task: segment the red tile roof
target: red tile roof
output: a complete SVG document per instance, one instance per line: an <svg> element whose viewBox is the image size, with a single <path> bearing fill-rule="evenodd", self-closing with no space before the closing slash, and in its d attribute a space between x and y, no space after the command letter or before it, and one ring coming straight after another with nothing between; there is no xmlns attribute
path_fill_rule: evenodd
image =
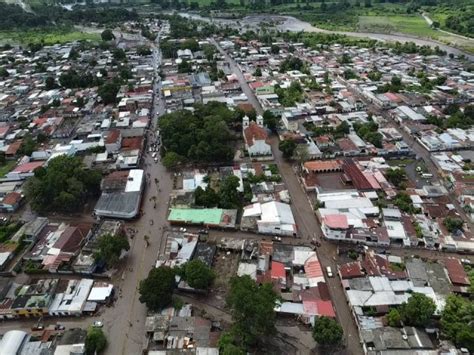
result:
<svg viewBox="0 0 474 355"><path fill-rule="evenodd" d="M22 140L17 140L9 145L5 153L7 155L11 155L9 156L16 155L21 146L22 142Z"/></svg>
<svg viewBox="0 0 474 355"><path fill-rule="evenodd" d="M271 269L271 278L274 279L286 279L286 273L284 264L279 262L273 261L272 260Z"/></svg>
<svg viewBox="0 0 474 355"><path fill-rule="evenodd" d="M459 259L455 258L448 258L444 260L444 264L448 272L448 275L451 281L455 285L470 285L469 279Z"/></svg>
<svg viewBox="0 0 474 355"><path fill-rule="evenodd" d="M318 260L316 256L311 256L305 263L304 267L306 274L308 278L313 278L322 277L323 273L321 265Z"/></svg>
<svg viewBox="0 0 474 355"><path fill-rule="evenodd" d="M115 143L118 141L120 134L120 130L116 129L113 129L108 131L107 136L105 142L106 144L110 144Z"/></svg>
<svg viewBox="0 0 474 355"><path fill-rule="evenodd" d="M339 271L342 279L347 279L359 277L363 277L364 275L361 264L358 260L357 262L352 262L344 264L339 267Z"/></svg>
<svg viewBox="0 0 474 355"><path fill-rule="evenodd" d="M323 218L324 223L330 228L335 229L348 229L349 226L347 216L343 214L334 214L330 215L325 215Z"/></svg>
<svg viewBox="0 0 474 355"><path fill-rule="evenodd" d="M335 318L335 312L331 301L317 300L319 301L316 301L318 313L320 316L324 316L328 317Z"/></svg>
<svg viewBox="0 0 474 355"><path fill-rule="evenodd" d="M256 140L263 140L267 141L268 135L266 131L263 127L261 127L254 122L250 122L249 126L245 128L244 133L246 141L246 142L249 146L253 146Z"/></svg>
<svg viewBox="0 0 474 355"><path fill-rule="evenodd" d="M43 161L39 161L35 162L30 162L19 165L11 172L21 173L25 173L32 172L38 168L44 165L45 162Z"/></svg>
<svg viewBox="0 0 474 355"><path fill-rule="evenodd" d="M18 203L21 199L21 194L17 192L9 192L4 198L2 202L5 205L14 205Z"/></svg>
<svg viewBox="0 0 474 355"><path fill-rule="evenodd" d="M131 137L129 138L125 138L122 140L121 147L124 150L132 150L141 149L143 140L143 137Z"/></svg>
<svg viewBox="0 0 474 355"><path fill-rule="evenodd" d="M342 165L340 160L328 160L324 161L309 161L304 163L304 167L308 170L313 172L334 171L340 170Z"/></svg>

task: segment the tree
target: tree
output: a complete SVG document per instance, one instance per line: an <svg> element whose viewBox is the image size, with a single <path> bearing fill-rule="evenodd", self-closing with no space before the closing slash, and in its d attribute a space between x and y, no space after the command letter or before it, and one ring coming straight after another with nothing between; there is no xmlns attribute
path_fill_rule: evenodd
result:
<svg viewBox="0 0 474 355"><path fill-rule="evenodd" d="M298 145L295 149L294 153L294 157L299 166L302 167L302 166L305 162L309 160L309 154L307 146L304 144L302 145Z"/></svg>
<svg viewBox="0 0 474 355"><path fill-rule="evenodd" d="M214 207L216 207L219 203L219 195L208 185L205 190L198 186L195 191L194 194L195 201L195 205L209 208Z"/></svg>
<svg viewBox="0 0 474 355"><path fill-rule="evenodd" d="M95 255L96 261L101 261L106 263L110 268L116 265L123 250L127 251L131 248L128 240L126 236L122 234L116 235L106 234L101 236L98 240L98 250Z"/></svg>
<svg viewBox="0 0 474 355"><path fill-rule="evenodd" d="M119 90L119 85L114 82L108 82L99 87L98 91L98 95L101 97L102 101L105 105L115 103L117 98L117 94Z"/></svg>
<svg viewBox="0 0 474 355"><path fill-rule="evenodd" d="M111 29L106 29L101 33L101 37L103 41L110 41L114 39L115 39L115 37Z"/></svg>
<svg viewBox="0 0 474 355"><path fill-rule="evenodd" d="M292 158L297 145L295 141L291 139L286 139L288 140L284 140L279 143L279 150L283 153L283 157L286 159L290 159Z"/></svg>
<svg viewBox="0 0 474 355"><path fill-rule="evenodd" d="M402 169L398 168L396 169L391 168L387 169L386 174L388 181L389 181L398 188L407 179L405 171Z"/></svg>
<svg viewBox="0 0 474 355"><path fill-rule="evenodd" d="M256 70L255 70L253 75L256 77L260 77L262 76L262 72L260 68L256 68Z"/></svg>
<svg viewBox="0 0 474 355"><path fill-rule="evenodd" d="M449 216L445 218L443 222L444 225L450 233L452 233L463 229L463 220L459 218Z"/></svg>
<svg viewBox="0 0 474 355"><path fill-rule="evenodd" d="M240 197L238 189L240 185L240 179L234 175L230 175L224 179L220 185L219 190L219 207L226 209L231 209L238 208L240 204Z"/></svg>
<svg viewBox="0 0 474 355"><path fill-rule="evenodd" d="M323 347L336 346L340 345L342 341L343 333L342 328L337 321L331 318L322 316L324 317L317 317L314 324L313 331L313 337L318 344Z"/></svg>
<svg viewBox="0 0 474 355"><path fill-rule="evenodd" d="M271 53L274 54L279 54L280 50L280 47L277 45L273 44L271 47Z"/></svg>
<svg viewBox="0 0 474 355"><path fill-rule="evenodd" d="M18 152L20 155L24 155L31 156L31 154L35 151L37 147L37 142L30 136L32 135L27 135L23 140L19 149Z"/></svg>
<svg viewBox="0 0 474 355"><path fill-rule="evenodd" d="M120 48L116 48L112 51L113 57L116 61L122 61L126 60L126 54L124 50Z"/></svg>
<svg viewBox="0 0 474 355"><path fill-rule="evenodd" d="M163 165L168 169L173 169L177 167L183 160L181 156L178 154L172 151L170 151L165 154L162 160Z"/></svg>
<svg viewBox="0 0 474 355"><path fill-rule="evenodd" d="M459 347L466 347L471 353L474 352L474 302L457 295L449 295L446 300L446 303L443 311L441 315L441 330L444 336L446 337Z"/></svg>
<svg viewBox="0 0 474 355"><path fill-rule="evenodd" d="M215 274L212 269L199 259L193 259L185 264L182 269L182 275L189 285L193 288L207 290L212 283L215 277Z"/></svg>
<svg viewBox="0 0 474 355"><path fill-rule="evenodd" d="M9 72L3 67L0 67L0 78L5 78L9 76Z"/></svg>
<svg viewBox="0 0 474 355"><path fill-rule="evenodd" d="M388 325L392 327L399 327L401 324L401 316L398 310L394 308L391 308L387 316Z"/></svg>
<svg viewBox="0 0 474 355"><path fill-rule="evenodd" d="M245 348L240 347L235 344L235 336L232 331L227 331L229 332L224 332L219 339L218 343L220 354L227 355L245 355L246 353Z"/></svg>
<svg viewBox="0 0 474 355"><path fill-rule="evenodd" d="M107 346L107 340L105 335L102 329L90 326L88 329L87 334L85 341L85 351L86 355L94 355L99 354L103 352Z"/></svg>
<svg viewBox="0 0 474 355"><path fill-rule="evenodd" d="M54 78L50 76L48 76L45 80L45 89L47 90L51 90L57 87L57 86L56 82Z"/></svg>
<svg viewBox="0 0 474 355"><path fill-rule="evenodd" d="M420 293L413 293L406 303L403 303L400 308L400 313L401 319L406 325L423 327L427 325L431 319L436 309L436 305L432 299L425 295Z"/></svg>
<svg viewBox="0 0 474 355"><path fill-rule="evenodd" d="M267 110L263 113L263 122L266 127L270 130L274 132L276 132L277 129L279 124L279 118L272 113L271 111Z"/></svg>
<svg viewBox="0 0 474 355"><path fill-rule="evenodd" d="M28 180L25 187L26 197L30 202L32 209L38 212L49 212L53 211L62 212L73 212L80 211L83 207L88 197L100 194L100 184L102 176L100 172L96 170L86 170L83 166L81 161L78 157L60 156L51 160L46 168L41 167L35 170L34 176Z"/></svg>
<svg viewBox="0 0 474 355"><path fill-rule="evenodd" d="M276 317L274 309L277 298L276 293L274 292L271 284L267 283L260 286L247 275L240 277L233 277L230 281L230 291L227 298L227 304L231 310L234 323L232 330L234 334L237 345L247 347L255 344L265 336L271 335L275 329L275 319Z"/></svg>
<svg viewBox="0 0 474 355"><path fill-rule="evenodd" d="M148 277L140 282L139 289L140 297L139 299L141 303L145 303L148 309L154 311L159 311L168 306L172 303L172 297L175 286L175 272L170 267L161 266L158 268L154 268L149 272Z"/></svg>

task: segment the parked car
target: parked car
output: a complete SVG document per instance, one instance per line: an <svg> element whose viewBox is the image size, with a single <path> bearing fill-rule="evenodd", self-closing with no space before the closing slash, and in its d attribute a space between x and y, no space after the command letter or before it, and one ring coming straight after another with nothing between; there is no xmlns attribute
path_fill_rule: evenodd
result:
<svg viewBox="0 0 474 355"><path fill-rule="evenodd" d="M332 270L330 266L327 266L326 268L326 272L328 277L333 277L333 275Z"/></svg>
<svg viewBox="0 0 474 355"><path fill-rule="evenodd" d="M97 320L93 322L93 327L96 328L102 328L103 326L103 322L99 320Z"/></svg>

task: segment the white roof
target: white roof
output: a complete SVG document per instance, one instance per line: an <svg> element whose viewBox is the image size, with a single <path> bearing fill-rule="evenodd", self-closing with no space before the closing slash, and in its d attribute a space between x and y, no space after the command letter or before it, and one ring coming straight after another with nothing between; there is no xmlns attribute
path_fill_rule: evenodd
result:
<svg viewBox="0 0 474 355"><path fill-rule="evenodd" d="M105 301L111 294L113 289L113 285L111 284L106 285L108 286L93 287L87 299L89 301Z"/></svg>
<svg viewBox="0 0 474 355"><path fill-rule="evenodd" d="M303 305L302 303L284 302L277 306L275 307L275 311L281 313L297 314L301 314L301 315L305 314Z"/></svg>
<svg viewBox="0 0 474 355"><path fill-rule="evenodd" d="M3 266L7 261L12 253L10 252L1 252L0 255L0 266Z"/></svg>
<svg viewBox="0 0 474 355"><path fill-rule="evenodd" d="M127 183L125 188L125 192L135 192L140 191L142 184L143 177L144 173L144 171L140 169L131 169L129 173Z"/></svg>
<svg viewBox="0 0 474 355"><path fill-rule="evenodd" d="M240 278L240 276L248 275L254 280L256 280L257 272L257 266L256 264L244 263L239 263L237 274Z"/></svg>
<svg viewBox="0 0 474 355"><path fill-rule="evenodd" d="M316 256L316 252L307 247L294 246L294 252L293 265L297 266L301 266L304 265L307 260L311 257L312 257Z"/></svg>
<svg viewBox="0 0 474 355"><path fill-rule="evenodd" d="M0 341L0 355L16 355L19 351L22 344L27 334L26 332L18 330L13 330L6 332Z"/></svg>
<svg viewBox="0 0 474 355"><path fill-rule="evenodd" d="M291 209L289 205L281 202L272 201L265 203L261 204L261 221L265 223L268 222L272 222L284 224L289 224L293 225L295 223Z"/></svg>
<svg viewBox="0 0 474 355"><path fill-rule="evenodd" d="M84 353L85 351L85 344L69 344L65 345L57 345L55 350L54 355L67 355Z"/></svg>

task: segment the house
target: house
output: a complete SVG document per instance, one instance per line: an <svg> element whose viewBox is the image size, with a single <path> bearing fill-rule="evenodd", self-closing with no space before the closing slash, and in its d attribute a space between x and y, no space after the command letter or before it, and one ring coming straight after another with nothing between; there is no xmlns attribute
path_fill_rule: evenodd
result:
<svg viewBox="0 0 474 355"><path fill-rule="evenodd" d="M119 129L111 129L113 130L109 130L106 134L105 141L105 145L107 153L111 154L116 153L120 150L122 141L122 135Z"/></svg>
<svg viewBox="0 0 474 355"><path fill-rule="evenodd" d="M57 292L49 308L48 314L52 316L81 316L89 294L92 288L94 281L91 279L83 279L79 280L68 280L67 285L65 290L61 292Z"/></svg>
<svg viewBox="0 0 474 355"><path fill-rule="evenodd" d="M6 212L12 213L16 211L20 205L21 202L23 198L22 194L18 192L10 192L0 200L0 209Z"/></svg>
<svg viewBox="0 0 474 355"><path fill-rule="evenodd" d="M271 146L268 139L268 134L266 130L263 126L263 120L262 116L257 116L257 122L250 122L248 116L243 117L243 134L245 142L246 149L252 158L264 157L272 158L272 153Z"/></svg>
<svg viewBox="0 0 474 355"><path fill-rule="evenodd" d="M296 236L297 230L294 218L291 209L290 205L280 202L273 201L265 203L256 203L245 207L244 210L241 225L242 230L252 230L256 229L258 233L289 236Z"/></svg>

